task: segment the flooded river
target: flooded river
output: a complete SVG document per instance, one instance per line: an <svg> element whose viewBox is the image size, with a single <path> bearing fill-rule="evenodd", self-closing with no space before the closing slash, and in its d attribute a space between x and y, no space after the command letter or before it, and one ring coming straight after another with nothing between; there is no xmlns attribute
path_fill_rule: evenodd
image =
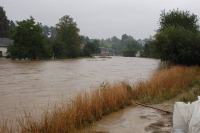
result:
<svg viewBox="0 0 200 133"><path fill-rule="evenodd" d="M78 59L68 60L46 61L13 61L6 59L0 59L0 118L11 118L16 117L16 115L25 110L31 110L31 111L47 106L47 105L69 99L76 94L90 89L94 89L98 86L103 82L109 82L126 81L132 83L148 78L152 73L152 72L158 68L159 60L138 58L118 57L113 57L111 58L94 58Z"/></svg>

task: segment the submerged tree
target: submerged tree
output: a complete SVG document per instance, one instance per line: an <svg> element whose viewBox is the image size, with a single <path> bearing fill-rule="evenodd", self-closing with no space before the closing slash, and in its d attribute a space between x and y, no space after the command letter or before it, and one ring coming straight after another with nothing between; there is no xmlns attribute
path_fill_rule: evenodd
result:
<svg viewBox="0 0 200 133"><path fill-rule="evenodd" d="M90 39L87 37L82 37L81 41L82 41L83 48L82 49L82 55L85 56L89 56L87 57L92 56L92 54L96 54L100 53L100 40L94 39Z"/></svg>
<svg viewBox="0 0 200 133"><path fill-rule="evenodd" d="M32 18L18 22L17 23L17 27L15 28L15 32L13 36L14 42L14 44L9 47L8 51L11 58L16 59L37 59L48 58L50 57L50 53L47 49L44 36L40 24L36 23L34 19L34 18L30 17Z"/></svg>
<svg viewBox="0 0 200 133"><path fill-rule="evenodd" d="M72 58L76 57L80 55L80 43L79 28L78 30L77 25L71 17L66 15L61 18L59 22L56 26L57 35L56 36L56 43L54 45L54 49L55 57L57 58L61 58L68 57Z"/></svg>

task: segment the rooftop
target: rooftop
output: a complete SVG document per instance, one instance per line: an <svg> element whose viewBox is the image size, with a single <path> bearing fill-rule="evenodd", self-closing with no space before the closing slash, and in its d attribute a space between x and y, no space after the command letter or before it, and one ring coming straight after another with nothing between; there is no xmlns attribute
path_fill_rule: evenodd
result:
<svg viewBox="0 0 200 133"><path fill-rule="evenodd" d="M13 40L12 40L8 38L0 38L0 47L7 47L12 44L13 44Z"/></svg>

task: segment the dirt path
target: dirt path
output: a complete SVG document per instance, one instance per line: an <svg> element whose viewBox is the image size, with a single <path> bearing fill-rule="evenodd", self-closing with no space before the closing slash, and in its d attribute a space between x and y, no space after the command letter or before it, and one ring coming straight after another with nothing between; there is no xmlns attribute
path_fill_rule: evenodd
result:
<svg viewBox="0 0 200 133"><path fill-rule="evenodd" d="M119 112L114 113L106 117L102 120L94 124L90 129L85 129L88 131L86 132L95 133L170 133L171 127L171 115L168 115L153 109L137 106L135 107L130 107ZM171 106L165 105L155 105L155 107L159 107L163 109L167 109L170 110Z"/></svg>

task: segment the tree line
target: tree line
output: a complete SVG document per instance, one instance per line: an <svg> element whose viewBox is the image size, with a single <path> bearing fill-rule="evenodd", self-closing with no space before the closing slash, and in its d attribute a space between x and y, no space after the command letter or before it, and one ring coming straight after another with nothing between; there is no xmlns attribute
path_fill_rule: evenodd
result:
<svg viewBox="0 0 200 133"><path fill-rule="evenodd" d="M145 45L142 53L144 57L148 57L159 58L163 61L169 62L174 64L191 65L200 65L200 33L199 29L198 16L188 11L182 11L178 9L174 10L172 10L168 12L164 11L161 13L160 18L160 26L156 33L153 37L150 38L145 40Z"/></svg>
<svg viewBox="0 0 200 133"><path fill-rule="evenodd" d="M14 22L7 19L6 13L2 7L0 7L0 38L10 38L14 40L14 44L8 47L8 57L15 59L29 59L33 60L37 59L41 59L58 58L56 59L65 58L74 58L82 56L90 56L93 54L100 52L99 47L100 41L83 36L80 35L79 32L80 31L75 21L70 16L66 15L59 19L59 21L55 27L49 27L38 22L32 17L25 20Z"/></svg>
<svg viewBox="0 0 200 133"><path fill-rule="evenodd" d="M132 36L124 34L120 39L116 37L105 39L91 39L88 37L80 35L79 32L80 31L75 21L70 16L66 15L59 19L59 22L54 26L50 26L44 25L38 22L32 17L25 20L15 22L8 20L5 12L3 8L4 7L0 7L0 17L1 21L0 26L0 38L10 38L15 41L13 45L9 46L8 51L8 57L15 59L41 59L58 58L56 59L65 58L74 58L82 56L91 56L94 54L100 54L100 47L104 47L110 50L108 51L114 55L129 56L136 56L137 51L141 50L142 46Z"/></svg>
<svg viewBox="0 0 200 133"><path fill-rule="evenodd" d="M125 34L124 34L120 37L122 38L119 38L115 36L112 37L107 39L102 39L100 45L100 46L105 47L106 47L115 55L127 56L131 57L135 57L137 52L142 50L142 45L139 40L135 40L132 36Z"/></svg>
<svg viewBox="0 0 200 133"><path fill-rule="evenodd" d="M54 27L50 27L37 22L35 20L33 17L25 20L15 22L8 20L4 9L0 6L0 38L8 37L14 40L14 44L8 47L8 56L13 59L34 59L65 58L75 58L81 56L90 56L94 54L100 53L100 47L106 47L111 52L115 55L131 56L135 56L138 51L140 51L142 57L160 58L163 61L170 62L175 64L192 65L200 65L200 36L199 23L198 16L188 11L183 11L178 9L169 11L162 11L159 21L160 25L155 35L149 38L142 40L135 40L132 36L124 34L121 38L114 37L106 39L91 39L85 36L81 36L79 32L80 31L75 21L70 16L66 15L59 19L59 21Z"/></svg>

